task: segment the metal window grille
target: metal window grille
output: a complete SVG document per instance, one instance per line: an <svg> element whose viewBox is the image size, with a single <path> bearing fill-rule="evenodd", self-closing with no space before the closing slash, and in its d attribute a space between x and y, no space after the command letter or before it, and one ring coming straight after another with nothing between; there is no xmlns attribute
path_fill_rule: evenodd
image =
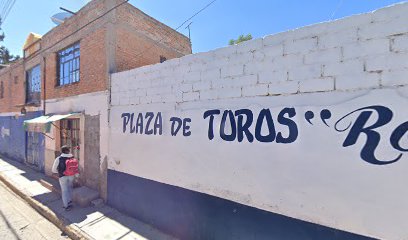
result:
<svg viewBox="0 0 408 240"><path fill-rule="evenodd" d="M75 83L80 81L80 46L79 42L78 42L58 52L58 67L57 71L58 77L57 85L61 86L70 84Z"/></svg>
<svg viewBox="0 0 408 240"><path fill-rule="evenodd" d="M41 68L39 64L26 72L27 85L26 86L26 103L39 103L40 101L41 87Z"/></svg>
<svg viewBox="0 0 408 240"><path fill-rule="evenodd" d="M80 142L80 120L78 119L64 119L60 121L60 132L61 146L67 145L71 148L71 152L74 156L75 158L79 159L80 153L80 148L79 150Z"/></svg>
<svg viewBox="0 0 408 240"><path fill-rule="evenodd" d="M2 80L0 83L0 99L4 98L4 84Z"/></svg>
<svg viewBox="0 0 408 240"><path fill-rule="evenodd" d="M162 63L166 61L168 59L166 57L162 56L160 56L160 63Z"/></svg>

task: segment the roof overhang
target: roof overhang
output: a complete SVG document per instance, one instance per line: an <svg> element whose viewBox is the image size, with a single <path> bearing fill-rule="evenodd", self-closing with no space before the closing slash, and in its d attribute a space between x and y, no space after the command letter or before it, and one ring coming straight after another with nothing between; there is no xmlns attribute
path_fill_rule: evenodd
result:
<svg viewBox="0 0 408 240"><path fill-rule="evenodd" d="M78 116L81 114L79 113L68 113L70 114L58 115L42 116L28 120L24 120L24 127L26 131L35 132L45 133L49 133L51 129L51 125L55 122L64 119L72 117Z"/></svg>

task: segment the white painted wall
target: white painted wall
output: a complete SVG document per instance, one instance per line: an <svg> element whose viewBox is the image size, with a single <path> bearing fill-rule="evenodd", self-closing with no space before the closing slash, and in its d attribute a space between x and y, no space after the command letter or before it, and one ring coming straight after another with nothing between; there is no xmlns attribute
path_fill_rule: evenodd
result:
<svg viewBox="0 0 408 240"><path fill-rule="evenodd" d="M55 114L64 113L79 112L91 116L100 115L101 126L107 126L108 119L107 114L108 93L105 91L101 92L98 92L63 98L59 99L55 99L47 100L46 105L46 114ZM103 127L101 130L101 156L107 156L107 130Z"/></svg>
<svg viewBox="0 0 408 240"><path fill-rule="evenodd" d="M74 112L82 113L80 116L80 129L81 136L80 155L80 159L84 159L84 139L85 141L84 133L87 129L84 129L84 115L89 115L91 116L100 115L100 126L102 126L100 130L100 149L101 159L94 160L101 163L103 158L108 155L108 129L103 126L108 126L108 93L105 91L99 92L91 93L58 99L51 99L46 101L46 114L64 114ZM46 171L48 174L54 158L53 152L60 149L56 149L56 141L46 137L45 147L46 145ZM55 127L52 127L50 135L56 137L59 132ZM84 167L84 161L79 161L82 168Z"/></svg>
<svg viewBox="0 0 408 240"><path fill-rule="evenodd" d="M370 13L311 26L258 39L229 47L192 55L158 64L112 75L112 105L110 117L109 168L145 178L209 194L266 210L348 231L384 239L405 239L408 235L408 222L404 220L407 213L408 192L407 187L408 156L404 154L399 162L381 166L362 161L360 152L367 138L362 134L355 145L342 147L349 131L341 133L334 130L334 123L348 113L360 108L375 105L382 105L392 110L394 115L391 122L376 130L381 134L381 141L375 153L377 158L390 160L402 152L396 150L390 145L389 137L397 126L408 120L408 113L405 109L408 91L408 3L403 3ZM293 118L299 130L298 139L291 144L234 142L223 141L218 134L211 142L207 137L208 119L203 119L203 113L209 109L232 110L247 108L257 114L263 107L271 110L276 128L286 136L287 128L278 124L275 118L284 107L295 107L297 115ZM136 113L161 112L163 117L163 135L152 136L123 133L121 114L125 112ZM171 136L169 117L191 117L191 137ZM329 128L320 120L319 115L322 109L329 109L332 115L328 122ZM305 119L304 114L308 111L313 111L315 115L311 125ZM378 116L374 113L367 124L373 124ZM359 114L353 114L349 120L354 123ZM400 145L407 146L405 134ZM219 126L220 114L215 120L215 126Z"/></svg>

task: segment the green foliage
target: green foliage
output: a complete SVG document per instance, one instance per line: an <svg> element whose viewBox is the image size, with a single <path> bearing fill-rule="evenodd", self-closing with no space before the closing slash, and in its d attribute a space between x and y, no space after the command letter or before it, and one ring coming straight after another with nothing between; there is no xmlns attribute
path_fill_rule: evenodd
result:
<svg viewBox="0 0 408 240"><path fill-rule="evenodd" d="M229 45L239 44L239 43L250 40L253 38L251 34L247 34L246 36L242 35L239 36L238 39L234 40L235 39L231 39L229 42Z"/></svg>
<svg viewBox="0 0 408 240"><path fill-rule="evenodd" d="M0 48L0 64L8 64L13 62L19 59L20 57L17 55L12 55L9 51L5 46L1 45ZM4 33L0 34L0 42L3 42L5 37Z"/></svg>

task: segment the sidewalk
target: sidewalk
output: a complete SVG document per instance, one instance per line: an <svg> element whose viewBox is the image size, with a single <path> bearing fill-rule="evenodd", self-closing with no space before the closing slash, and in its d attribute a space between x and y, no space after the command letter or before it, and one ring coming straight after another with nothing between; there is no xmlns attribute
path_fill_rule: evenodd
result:
<svg viewBox="0 0 408 240"><path fill-rule="evenodd" d="M40 183L40 180L47 178L44 174L37 172L29 167L17 162L5 159L0 157L0 180L31 205L35 209L62 230L72 239L113 239L134 239L173 240L174 238L162 233L148 225L127 216L110 207L104 205L97 207L90 206L83 208L76 206L69 212L63 211L60 195L49 190Z"/></svg>

